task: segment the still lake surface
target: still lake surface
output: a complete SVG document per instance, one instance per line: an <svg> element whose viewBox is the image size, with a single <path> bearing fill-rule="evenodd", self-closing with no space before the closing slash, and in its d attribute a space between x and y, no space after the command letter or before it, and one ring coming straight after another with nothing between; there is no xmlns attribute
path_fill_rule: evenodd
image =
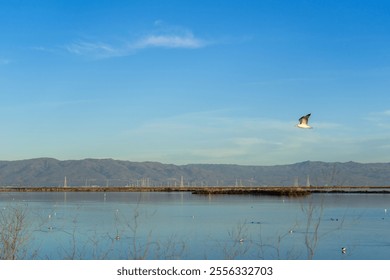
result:
<svg viewBox="0 0 390 280"><path fill-rule="evenodd" d="M210 259L316 259L325 260L352 259L369 260L390 259L390 194L313 194L307 197L297 198L270 196L236 195L194 195L186 192L114 193L0 193L0 209L3 213L9 213L15 209L23 209L26 215L27 259ZM344 246L346 251L342 252Z"/></svg>

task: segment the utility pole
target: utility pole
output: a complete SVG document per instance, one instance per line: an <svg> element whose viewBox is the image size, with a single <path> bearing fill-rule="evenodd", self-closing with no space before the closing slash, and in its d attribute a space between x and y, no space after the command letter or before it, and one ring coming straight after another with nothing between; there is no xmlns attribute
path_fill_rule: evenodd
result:
<svg viewBox="0 0 390 280"><path fill-rule="evenodd" d="M295 177L294 184L295 187L298 187L299 185L299 178L297 177Z"/></svg>

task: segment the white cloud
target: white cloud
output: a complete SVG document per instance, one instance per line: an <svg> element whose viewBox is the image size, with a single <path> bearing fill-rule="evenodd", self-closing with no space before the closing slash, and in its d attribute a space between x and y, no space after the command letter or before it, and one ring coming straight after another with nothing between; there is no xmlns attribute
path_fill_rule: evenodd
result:
<svg viewBox="0 0 390 280"><path fill-rule="evenodd" d="M386 110L377 112L372 112L368 114L368 119L373 118L373 119L378 118L389 117L390 115L390 109Z"/></svg>
<svg viewBox="0 0 390 280"><path fill-rule="evenodd" d="M180 28L165 28L167 29L154 31L148 34L131 40L126 39L119 43L115 42L108 43L104 42L97 42L80 40L76 42L66 45L64 49L73 54L98 58L104 58L130 55L142 50L152 48L183 49L195 49L202 48L208 45L208 41L196 37L191 31Z"/></svg>
<svg viewBox="0 0 390 280"><path fill-rule="evenodd" d="M109 44L98 42L97 43L87 42L80 41L66 46L66 50L71 53L73 54L80 55L84 55L98 58L111 57L120 56L126 54L125 49L109 45Z"/></svg>
<svg viewBox="0 0 390 280"><path fill-rule="evenodd" d="M390 128L389 120L390 116L390 110L384 110L386 111L374 112L373 112L367 115L364 119L366 121L370 122L370 125L373 126L381 128L386 128L386 129Z"/></svg>
<svg viewBox="0 0 390 280"><path fill-rule="evenodd" d="M191 49L204 47L206 44L206 42L200 39L196 38L191 34L185 35L153 35L147 36L141 39L137 42L129 45L129 49L139 49L155 47L174 48L187 48Z"/></svg>

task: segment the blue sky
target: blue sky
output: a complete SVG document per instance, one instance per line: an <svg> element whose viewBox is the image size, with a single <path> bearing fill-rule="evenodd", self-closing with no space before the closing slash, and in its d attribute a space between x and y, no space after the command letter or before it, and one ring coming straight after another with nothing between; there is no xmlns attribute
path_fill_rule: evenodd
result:
<svg viewBox="0 0 390 280"><path fill-rule="evenodd" d="M52 157L60 159L107 158L136 161L155 161L178 164L197 163L221 163L255 165L285 164L309 160L333 161L389 162L390 148L390 1L302 1L261 0L253 1L101 1L21 1L15 1L0 1L0 94L0 160L14 160L41 157ZM312 112L310 123L315 129L304 130L294 127L299 117Z"/></svg>

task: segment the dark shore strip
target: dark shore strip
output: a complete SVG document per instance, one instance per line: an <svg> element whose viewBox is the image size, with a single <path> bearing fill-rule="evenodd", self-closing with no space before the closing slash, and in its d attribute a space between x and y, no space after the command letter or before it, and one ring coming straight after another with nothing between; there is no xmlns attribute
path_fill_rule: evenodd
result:
<svg viewBox="0 0 390 280"><path fill-rule="evenodd" d="M0 187L0 192L190 192L194 194L204 195L217 194L269 195L280 196L285 196L296 197L309 195L313 193L344 193L348 194L355 193L365 193L369 194L380 193L390 194L390 186L381 187L367 186L356 187L336 186L330 187L326 186L320 187L276 187L238 187L234 186L230 187L127 187L129 186L121 187L112 186L110 187L91 187L82 186L78 187Z"/></svg>

